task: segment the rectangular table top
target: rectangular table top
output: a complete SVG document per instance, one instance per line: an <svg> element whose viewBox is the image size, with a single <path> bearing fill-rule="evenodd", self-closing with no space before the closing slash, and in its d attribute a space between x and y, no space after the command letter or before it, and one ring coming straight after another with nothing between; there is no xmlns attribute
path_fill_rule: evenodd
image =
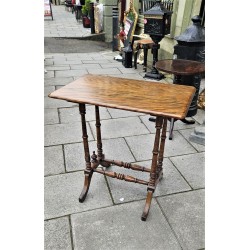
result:
<svg viewBox="0 0 250 250"><path fill-rule="evenodd" d="M64 100L75 103L93 104L94 105L113 108L150 114L156 116L165 116L180 119L184 119L188 110L195 92L195 88L196 87L149 81L127 79L100 75L92 75L88 74L49 94L49 97Z"/></svg>

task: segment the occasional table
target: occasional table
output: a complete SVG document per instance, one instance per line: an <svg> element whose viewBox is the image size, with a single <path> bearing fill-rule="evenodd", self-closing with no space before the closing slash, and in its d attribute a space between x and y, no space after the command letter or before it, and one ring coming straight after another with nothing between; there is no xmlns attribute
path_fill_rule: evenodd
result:
<svg viewBox="0 0 250 250"><path fill-rule="evenodd" d="M186 117L194 116L197 112L197 103L199 92L200 82L201 78L201 74L205 72L205 64L202 62L180 59L168 59L166 60L161 60L156 62L155 66L157 70L172 74L174 74L174 84L194 86L196 88L196 92L193 99ZM177 120L173 118L171 118L169 137L170 141L172 139L173 135L174 122ZM185 82L182 78L186 76L194 76L194 80L190 85L190 82ZM194 121L189 121L184 118L185 119L181 119L182 122L189 124L194 124Z"/></svg>
<svg viewBox="0 0 250 250"><path fill-rule="evenodd" d="M80 203L84 201L87 195L90 185L93 173L99 173L120 180L142 184L147 186L147 194L145 206L142 214L141 219L145 221L148 215L154 191L163 174L162 168L168 118L180 119L184 119L185 117L195 92L195 87L152 82L141 80L135 80L105 76L97 75L86 75L51 93L48 97L60 99L79 104L82 125L83 141L86 166L84 170L85 179L84 180L84 186L79 198ZM105 157L103 153L101 134L101 127L99 110L99 106L150 114L156 116L156 129L151 166L150 168L117 160L111 160ZM90 156L85 114L86 114L85 104L90 104L95 105L96 127L97 149L97 153L95 152ZM110 165L114 165L137 171L147 172L150 175L148 180L143 180L127 175L106 170ZM98 168L100 164L105 170Z"/></svg>

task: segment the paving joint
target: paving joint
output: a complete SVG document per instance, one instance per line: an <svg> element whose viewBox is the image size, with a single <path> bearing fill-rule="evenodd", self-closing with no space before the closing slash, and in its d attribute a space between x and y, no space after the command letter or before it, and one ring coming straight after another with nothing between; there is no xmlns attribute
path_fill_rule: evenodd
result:
<svg viewBox="0 0 250 250"><path fill-rule="evenodd" d="M181 174L181 170L180 172L179 170L176 166L174 162L170 159L172 157L168 157L169 160L177 171L182 177L186 182L191 189L192 191L193 189L193 188L182 173ZM177 156L172 156L175 157Z"/></svg>
<svg viewBox="0 0 250 250"><path fill-rule="evenodd" d="M181 249L183 249L176 233L168 219L167 216L164 211L162 207L157 199L157 196L155 199L157 204L158 204L159 207L163 215L172 231Z"/></svg>

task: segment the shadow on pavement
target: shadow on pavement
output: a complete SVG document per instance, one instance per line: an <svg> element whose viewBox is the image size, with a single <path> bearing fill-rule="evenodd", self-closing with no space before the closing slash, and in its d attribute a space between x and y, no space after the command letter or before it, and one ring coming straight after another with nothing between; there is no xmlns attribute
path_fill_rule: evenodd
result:
<svg viewBox="0 0 250 250"><path fill-rule="evenodd" d="M111 45L110 43L106 43L102 41L97 41L80 39L68 38L53 38L47 37L45 38L44 39L44 53L83 53L100 52L107 49L111 49Z"/></svg>

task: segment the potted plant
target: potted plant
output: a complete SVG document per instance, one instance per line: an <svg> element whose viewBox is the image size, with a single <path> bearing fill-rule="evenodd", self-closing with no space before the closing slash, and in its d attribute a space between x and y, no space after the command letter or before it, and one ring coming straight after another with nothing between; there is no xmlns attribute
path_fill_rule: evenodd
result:
<svg viewBox="0 0 250 250"><path fill-rule="evenodd" d="M90 21L89 17L90 5L91 0L85 0L85 5L82 6L82 13L83 27L86 28L90 28Z"/></svg>

